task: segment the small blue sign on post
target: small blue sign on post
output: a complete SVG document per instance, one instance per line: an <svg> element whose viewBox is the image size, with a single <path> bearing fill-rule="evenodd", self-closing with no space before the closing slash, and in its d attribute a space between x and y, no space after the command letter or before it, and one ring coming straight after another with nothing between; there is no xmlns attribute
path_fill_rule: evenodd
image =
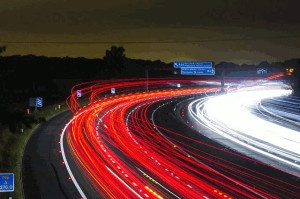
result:
<svg viewBox="0 0 300 199"><path fill-rule="evenodd" d="M208 68L212 68L212 64L213 66L212 62L191 62L193 61L184 62L176 61L178 62L174 62L173 65L174 68L180 68L189 67L187 68L194 67Z"/></svg>
<svg viewBox="0 0 300 199"><path fill-rule="evenodd" d="M115 94L115 88L111 88L111 94Z"/></svg>
<svg viewBox="0 0 300 199"><path fill-rule="evenodd" d="M181 74L184 75L215 75L215 68L201 68L193 67L189 68L185 67L183 68L181 68Z"/></svg>
<svg viewBox="0 0 300 199"><path fill-rule="evenodd" d="M257 70L257 74L258 74L262 75L267 74L267 69L265 68L258 68Z"/></svg>
<svg viewBox="0 0 300 199"><path fill-rule="evenodd" d="M82 91L81 90L77 90L77 96L78 98L82 96Z"/></svg>
<svg viewBox="0 0 300 199"><path fill-rule="evenodd" d="M13 192L14 190L14 173L0 173L0 192Z"/></svg>
<svg viewBox="0 0 300 199"><path fill-rule="evenodd" d="M36 100L36 107L42 107L43 105L43 98L41 97L37 97Z"/></svg>

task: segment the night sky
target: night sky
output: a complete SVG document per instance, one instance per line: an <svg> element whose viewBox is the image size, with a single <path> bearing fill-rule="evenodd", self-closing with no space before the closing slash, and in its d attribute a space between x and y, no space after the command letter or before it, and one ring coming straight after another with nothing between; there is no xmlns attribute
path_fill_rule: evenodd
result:
<svg viewBox="0 0 300 199"><path fill-rule="evenodd" d="M103 58L105 51L113 45L123 46L127 57L140 59L161 60L166 62L181 61L229 61L237 63L258 63L265 60L271 62L300 57L300 0L183 0L113 0L109 1L93 0L87 0L83 1L75 0L0 0L0 45L6 45L7 49L3 56L32 54L53 57L72 57Z"/></svg>

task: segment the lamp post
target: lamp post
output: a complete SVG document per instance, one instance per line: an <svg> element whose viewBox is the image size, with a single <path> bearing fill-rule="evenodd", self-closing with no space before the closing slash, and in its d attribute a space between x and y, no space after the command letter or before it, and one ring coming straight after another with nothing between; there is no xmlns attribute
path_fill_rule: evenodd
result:
<svg viewBox="0 0 300 199"><path fill-rule="evenodd" d="M148 92L149 76L148 78L149 75L148 73L148 69L146 66L145 76L146 74L146 92Z"/></svg>

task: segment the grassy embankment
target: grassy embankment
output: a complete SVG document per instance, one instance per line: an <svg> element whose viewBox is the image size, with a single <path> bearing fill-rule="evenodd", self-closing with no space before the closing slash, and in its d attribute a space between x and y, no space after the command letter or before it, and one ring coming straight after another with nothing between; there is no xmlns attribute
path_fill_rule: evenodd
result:
<svg viewBox="0 0 300 199"><path fill-rule="evenodd" d="M49 119L55 115L60 113L68 109L67 105L64 103L59 103L60 105L56 104L43 107L36 111L32 111L30 114L34 119L35 123L31 123L30 128L24 129L20 129L20 133L14 133L10 132L9 128L3 128L0 137L0 173L14 173L14 192L0 192L0 199L8 199L10 196L13 199L19 199L23 198L21 183L21 161L24 149L26 145L27 141L34 130L36 128L40 125L40 123L44 121Z"/></svg>

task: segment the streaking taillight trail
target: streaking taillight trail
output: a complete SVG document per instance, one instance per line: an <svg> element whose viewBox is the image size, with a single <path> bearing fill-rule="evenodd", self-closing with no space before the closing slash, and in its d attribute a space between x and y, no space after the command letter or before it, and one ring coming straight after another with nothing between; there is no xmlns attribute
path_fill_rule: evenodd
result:
<svg viewBox="0 0 300 199"><path fill-rule="evenodd" d="M142 91L145 85L145 80L140 79L120 80L85 83L73 88L72 93L67 102L74 115L64 134L71 152L80 169L103 198L278 198L277 194L272 194L269 188L276 177L254 171L235 164L225 158L204 152L193 146L193 144L217 151L222 149L187 136L185 133L167 129L154 121L153 112L164 106L164 101L186 96L198 96L204 93L217 93L221 88L210 86L195 86L195 79L187 79L152 79L147 81L150 91L146 92ZM300 188L286 184L274 184L274 188L288 195L298 194L290 190ZM261 182L270 185L266 186L257 186L251 183L252 178L261 178ZM250 161L250 159L236 153L228 152L229 155ZM82 99L76 96L76 91L79 87L83 95ZM171 86L179 83L186 86L178 88ZM112 87L116 89L116 94L108 93ZM237 173L235 175L227 175L228 171ZM80 104L85 100L86 107ZM236 86L231 89L236 90ZM196 114L201 116L201 112ZM82 197L86 197L83 192Z"/></svg>

